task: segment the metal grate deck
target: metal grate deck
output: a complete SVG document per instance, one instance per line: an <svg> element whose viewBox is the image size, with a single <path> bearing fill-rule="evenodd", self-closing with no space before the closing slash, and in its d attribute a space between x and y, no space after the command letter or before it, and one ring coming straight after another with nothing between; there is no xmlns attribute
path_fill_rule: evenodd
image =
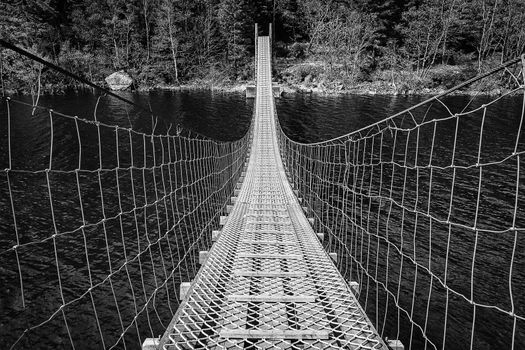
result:
<svg viewBox="0 0 525 350"><path fill-rule="evenodd" d="M319 242L287 180L278 148L271 80L269 37L258 37L258 71L255 124L251 152L245 179L233 208L219 237L161 341L161 347L165 349L244 349L305 349L387 349L348 286Z"/></svg>

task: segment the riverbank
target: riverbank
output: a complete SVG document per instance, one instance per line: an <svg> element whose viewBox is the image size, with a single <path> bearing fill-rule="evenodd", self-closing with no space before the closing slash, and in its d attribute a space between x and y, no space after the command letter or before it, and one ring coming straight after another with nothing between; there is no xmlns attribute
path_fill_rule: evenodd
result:
<svg viewBox="0 0 525 350"><path fill-rule="evenodd" d="M479 72L470 65L439 65L427 70L424 74L409 70L377 70L369 73L363 72L353 76L348 74L342 66L329 65L325 62L291 62L284 60L277 60L273 73L274 79L282 88L284 94L293 94L297 93L327 95L353 94L374 95L435 95L440 94L476 76ZM235 80L221 79L203 77L180 85L159 84L154 86L140 86L138 91L161 90L200 90L204 89L227 93L232 92L245 92L246 86L254 83L250 80ZM500 95L510 91L505 85L508 81L499 76L490 76L452 93L456 95Z"/></svg>
<svg viewBox="0 0 525 350"><path fill-rule="evenodd" d="M325 62L319 61L287 64L286 62L278 62L275 74L279 83L289 92L314 93L330 95L337 94L396 95L435 95L445 92L466 81L478 75L478 71L471 64L457 65L437 65L423 72L404 69L389 69L370 71L360 71L356 74L350 74L346 68L340 65L329 65ZM480 80L455 91L454 94L463 95L500 95L509 91L508 76L496 74Z"/></svg>
<svg viewBox="0 0 525 350"><path fill-rule="evenodd" d="M362 95L389 95L393 96L402 95L406 96L417 95L437 95L445 92L449 90L443 87L412 89L400 88L392 84L379 81L373 82L362 83L352 86L343 86L328 82L298 83L292 83L285 81L276 82L281 86L283 95L300 94L309 94L324 95L328 96L349 94ZM233 84L201 83L203 82L177 85L160 85L149 87L142 87L136 90L142 92L158 90L183 91L210 90L222 93L244 93L247 86L254 83L251 81L244 81ZM466 95L470 96L481 95L498 96L506 93L510 90L503 88L495 88L493 89L462 89L452 92L453 95Z"/></svg>
<svg viewBox="0 0 525 350"><path fill-rule="evenodd" d="M302 94L311 94L329 96L349 94L360 95L389 95L394 96L437 95L445 92L448 90L443 87L412 89L400 88L392 84L379 81L362 83L351 86L337 85L333 82L291 83L283 80L276 82L281 86L283 95ZM188 91L209 90L220 93L244 93L248 85L252 85L254 81L245 81L233 83L209 83L200 81L198 82L190 82L178 85L173 85L161 84L153 86L142 86L132 90L133 91L145 92L158 90L169 91ZM509 89L501 88L485 89L481 90L477 89L466 89L465 88L453 92L450 94L472 96L479 95L498 96L509 92ZM43 88L40 94L64 94L70 91L92 90L92 88L75 85L77 86L51 87ZM6 90L4 95L31 95L31 91L14 91Z"/></svg>
<svg viewBox="0 0 525 350"><path fill-rule="evenodd" d="M477 71L468 65L459 66L445 65L435 66L422 74L409 70L378 70L351 75L342 66L330 65L323 61L299 62L292 62L282 59L276 62L273 74L274 81L282 87L283 94L298 94L339 95L343 94L372 95L435 95L440 94L477 75ZM254 84L252 79L232 79L214 74L184 81L180 84L168 84L160 82L153 83L139 78L140 73L131 74L134 80L132 90L141 92L157 90L187 91L202 90L209 90L225 93L244 93L247 85ZM504 84L509 82L500 76L490 76L452 93L456 95L490 95L495 96L503 94L510 90ZM59 82L53 83L43 83L40 89L40 94L58 94L86 89L85 85ZM6 89L6 95L19 94L36 94L37 87L28 83L18 90ZM95 84L108 88L104 80L96 80Z"/></svg>

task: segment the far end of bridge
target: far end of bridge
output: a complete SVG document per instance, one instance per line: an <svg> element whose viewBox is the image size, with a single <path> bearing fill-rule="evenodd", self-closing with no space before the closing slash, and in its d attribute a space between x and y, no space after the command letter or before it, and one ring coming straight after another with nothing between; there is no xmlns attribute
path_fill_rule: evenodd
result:
<svg viewBox="0 0 525 350"><path fill-rule="evenodd" d="M257 79L258 71L257 73L258 57L259 33L259 27L257 23L255 25L255 33L254 40L255 46L254 67L255 65L254 74L254 81L248 83L245 90L247 99L252 99L256 98L257 90ZM272 82L272 93L274 98L280 98L283 92L282 86L276 82ZM268 26L268 37L270 48L270 61L272 58L272 48L273 40L272 25L271 22Z"/></svg>

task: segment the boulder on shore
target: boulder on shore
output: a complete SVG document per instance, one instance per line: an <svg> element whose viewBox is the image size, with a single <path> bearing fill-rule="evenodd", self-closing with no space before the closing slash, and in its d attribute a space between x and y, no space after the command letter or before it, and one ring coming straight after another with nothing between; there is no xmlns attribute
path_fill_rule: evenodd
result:
<svg viewBox="0 0 525 350"><path fill-rule="evenodd" d="M123 90L127 89L132 85L133 81L133 80L129 74L123 71L119 71L113 73L107 77L106 76L105 80L111 90Z"/></svg>

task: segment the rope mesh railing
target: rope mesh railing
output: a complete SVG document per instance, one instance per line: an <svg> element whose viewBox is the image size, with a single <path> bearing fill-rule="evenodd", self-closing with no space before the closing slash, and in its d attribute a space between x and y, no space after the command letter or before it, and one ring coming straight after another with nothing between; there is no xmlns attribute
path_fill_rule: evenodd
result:
<svg viewBox="0 0 525 350"><path fill-rule="evenodd" d="M146 337L157 337L164 332L180 302L178 293L180 283L192 279L198 271L198 252L212 246L211 233L219 224L220 215L224 213L244 164L249 146L249 133L235 142L217 142L179 127L165 126L160 119L140 116L132 122L129 116L121 121L99 110L107 99L98 99L92 118L70 115L5 97L1 108L3 137L1 145L0 204L2 211L0 220L0 344L7 349L45 349L58 346L75 349L110 348L138 349Z"/></svg>
<svg viewBox="0 0 525 350"><path fill-rule="evenodd" d="M281 152L291 180L315 218L315 231L325 233L324 245L328 252L337 252L337 265L346 280L359 282L359 300L381 336L401 340L407 349L519 349L525 346L525 251L523 195L525 183L522 157L525 150L523 123L525 107L524 99L518 97L524 94L523 73L519 60L515 60L494 71L402 112L357 131L325 142L305 144L292 141L281 128L279 139ZM491 78L506 82L509 90L498 97L476 96L461 110L449 105L456 90L469 84L489 84ZM521 111L516 114L499 112L506 109Z"/></svg>

